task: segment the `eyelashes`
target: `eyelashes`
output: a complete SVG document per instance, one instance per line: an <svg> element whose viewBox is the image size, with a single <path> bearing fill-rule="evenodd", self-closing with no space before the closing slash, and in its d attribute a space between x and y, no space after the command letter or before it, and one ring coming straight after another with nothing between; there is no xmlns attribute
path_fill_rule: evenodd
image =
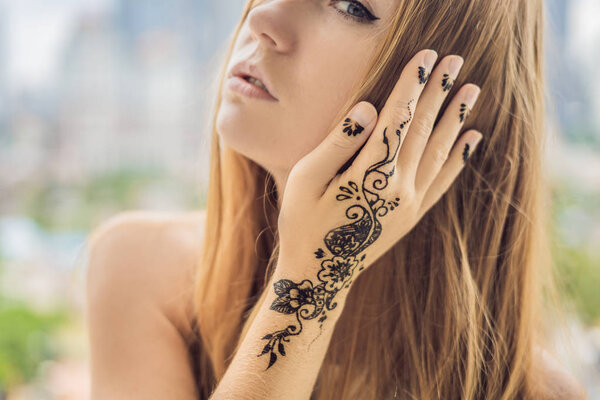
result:
<svg viewBox="0 0 600 400"><path fill-rule="evenodd" d="M353 9L358 11L359 15L354 14L349 12L343 11L338 8L334 7L335 10L345 18L354 20L354 21L365 24L369 24L381 18L376 17L361 3L357 0L350 0L344 1L338 0L330 1L330 5L336 5L339 3L347 3L346 6L349 9Z"/></svg>

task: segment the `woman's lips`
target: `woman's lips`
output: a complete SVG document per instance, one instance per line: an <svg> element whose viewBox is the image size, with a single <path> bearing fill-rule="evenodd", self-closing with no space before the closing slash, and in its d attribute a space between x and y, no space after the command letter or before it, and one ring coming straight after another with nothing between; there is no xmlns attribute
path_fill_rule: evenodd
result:
<svg viewBox="0 0 600 400"><path fill-rule="evenodd" d="M272 101L279 101L271 95L266 91L259 87L247 81L240 76L233 76L228 79L226 83L228 88L247 97L260 99Z"/></svg>

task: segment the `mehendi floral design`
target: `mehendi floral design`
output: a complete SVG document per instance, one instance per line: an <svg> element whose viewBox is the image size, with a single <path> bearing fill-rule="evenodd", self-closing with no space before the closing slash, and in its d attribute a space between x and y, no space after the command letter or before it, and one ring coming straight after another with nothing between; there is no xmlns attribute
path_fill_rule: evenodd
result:
<svg viewBox="0 0 600 400"><path fill-rule="evenodd" d="M386 149L385 157L367 168L363 175L360 185L351 180L345 185L339 186L339 192L336 196L337 201L351 203L344 213L350 222L330 230L323 239L324 248L318 248L314 253L316 259L321 259L320 269L317 274L318 284L307 279L297 283L287 279L278 280L273 285L276 296L269 309L285 314L294 314L298 324L291 324L284 328L265 335L260 339L267 341L258 357L268 354L270 358L267 369L274 365L279 356L286 356L284 342L289 342L291 336L299 335L302 331L302 320L311 320L317 318L321 329L327 317L327 312L333 310L338 305L334 300L337 293L350 287L357 271L362 271L365 267L363 263L366 257L365 250L380 237L382 230L380 219L399 205L400 198L386 200L378 193L387 187L389 177L393 176L396 166L396 157L402 141L402 130L413 118L411 106L414 99L408 103L409 118L399 124L399 129L395 129L395 135L388 135L388 127L384 129L382 141ZM390 141L393 141L393 151Z"/></svg>
<svg viewBox="0 0 600 400"><path fill-rule="evenodd" d="M468 107L465 103L461 103L459 112L460 122L462 122L468 118L471 110Z"/></svg>
<svg viewBox="0 0 600 400"><path fill-rule="evenodd" d="M356 136L356 135L361 133L364 129L359 123L349 118L346 118L343 124L343 132L347 133L349 137L350 136Z"/></svg>
<svg viewBox="0 0 600 400"><path fill-rule="evenodd" d="M430 76L430 73L427 73L425 68L423 67L418 67L418 70L419 84L425 84L428 80Z"/></svg>
<svg viewBox="0 0 600 400"><path fill-rule="evenodd" d="M443 73L442 85L443 91L449 91L453 87L454 81L450 78L449 74L445 73L444 75Z"/></svg>
<svg viewBox="0 0 600 400"><path fill-rule="evenodd" d="M464 162L466 163L467 160L470 155L470 147L469 143L466 143L463 152L462 157Z"/></svg>
<svg viewBox="0 0 600 400"><path fill-rule="evenodd" d="M331 260L327 260L322 263L322 269L318 272L318 279L325 283L325 289L328 291L340 291L348 281L354 268L357 266L358 262L354 257L350 256L346 258L338 256L334 256Z"/></svg>

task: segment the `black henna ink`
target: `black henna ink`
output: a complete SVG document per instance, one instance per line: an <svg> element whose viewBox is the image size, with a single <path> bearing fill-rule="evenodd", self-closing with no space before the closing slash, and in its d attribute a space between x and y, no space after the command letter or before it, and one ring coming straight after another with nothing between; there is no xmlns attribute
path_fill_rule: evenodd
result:
<svg viewBox="0 0 600 400"><path fill-rule="evenodd" d="M409 116L408 120L401 122L399 126L400 130L404 128L405 125L409 123L412 119L413 115L412 116L412 111L410 107L410 105L414 100L415 99L411 99L408 104L407 109L408 107ZM396 133L400 136L400 131L399 133L398 129Z"/></svg>
<svg viewBox="0 0 600 400"><path fill-rule="evenodd" d="M270 359L266 371L277 361L278 355L286 356L284 342L289 342L291 336L300 335L303 326L301 319L310 320L317 318L321 329L329 311L334 310L337 304L334 300L337 293L343 289L348 289L352 283L356 271L363 271L366 254L361 254L381 235L382 227L378 217L384 217L389 211L397 208L401 199L397 197L389 201L381 198L377 192L387 187L389 177L393 175L396 167L396 157L401 145L402 129L414 118L410 106L415 99L411 99L408 104L409 118L400 124L400 129L396 129L396 138L387 136L388 127L384 129L382 142L386 145L386 154L384 158L368 167L363 176L360 186L354 181L348 181L347 186L339 186L340 191L336 196L337 201L351 202L345 213L347 218L354 221L331 230L323 237L326 250L319 248L314 252L316 259L322 259L321 267L317 274L318 285L307 279L297 283L285 278L273 283L275 293L278 297L272 302L270 309L285 314L294 314L298 323L288 325L285 329L277 330L262 337L267 342L258 357L269 354ZM395 140L394 151L391 151L390 138Z"/></svg>
<svg viewBox="0 0 600 400"><path fill-rule="evenodd" d="M443 74L442 87L444 92L445 91L450 91L453 86L454 81L450 78L449 74Z"/></svg>
<svg viewBox="0 0 600 400"><path fill-rule="evenodd" d="M343 124L343 132L347 133L349 137L350 136L356 136L356 135L361 133L364 129L359 123L349 118L346 118Z"/></svg>
<svg viewBox="0 0 600 400"><path fill-rule="evenodd" d="M465 103L461 103L460 108L460 112L459 117L460 115L460 122L462 122L468 118L471 110L468 107Z"/></svg>
<svg viewBox="0 0 600 400"><path fill-rule="evenodd" d="M428 80L430 76L430 73L426 73L426 69L425 68L420 66L418 69L419 84L425 84Z"/></svg>
<svg viewBox="0 0 600 400"><path fill-rule="evenodd" d="M470 147L469 143L466 143L463 152L462 157L463 155L463 161L465 164L470 155Z"/></svg>

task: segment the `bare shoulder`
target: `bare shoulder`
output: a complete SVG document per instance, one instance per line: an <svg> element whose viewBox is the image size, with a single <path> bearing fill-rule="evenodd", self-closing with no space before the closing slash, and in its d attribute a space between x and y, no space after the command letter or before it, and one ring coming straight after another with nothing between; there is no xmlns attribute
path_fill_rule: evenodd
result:
<svg viewBox="0 0 600 400"><path fill-rule="evenodd" d="M573 375L554 357L548 352L541 348L537 348L536 355L538 379L536 379L540 384L538 388L540 399L549 400L578 400L587 398L585 391L581 385Z"/></svg>
<svg viewBox="0 0 600 400"><path fill-rule="evenodd" d="M177 213L164 213L141 211L131 211L120 213L106 221L93 231L88 242L89 259L87 281L89 295L94 295L94 291L101 292L109 286L111 291L127 293L133 301L143 301L152 302L159 308L184 336L191 334L191 297L193 290L193 277L199 261L205 220L205 210Z"/></svg>
<svg viewBox="0 0 600 400"><path fill-rule="evenodd" d="M190 351L190 345L193 338L191 304L194 283L193 278L199 259L202 240L203 213L183 213L173 214L142 212L126 212L118 215L101 224L92 234L88 244L86 321L90 351L91 398L124 399L142 398L147 399L175 398L180 399L197 399L197 389Z"/></svg>

